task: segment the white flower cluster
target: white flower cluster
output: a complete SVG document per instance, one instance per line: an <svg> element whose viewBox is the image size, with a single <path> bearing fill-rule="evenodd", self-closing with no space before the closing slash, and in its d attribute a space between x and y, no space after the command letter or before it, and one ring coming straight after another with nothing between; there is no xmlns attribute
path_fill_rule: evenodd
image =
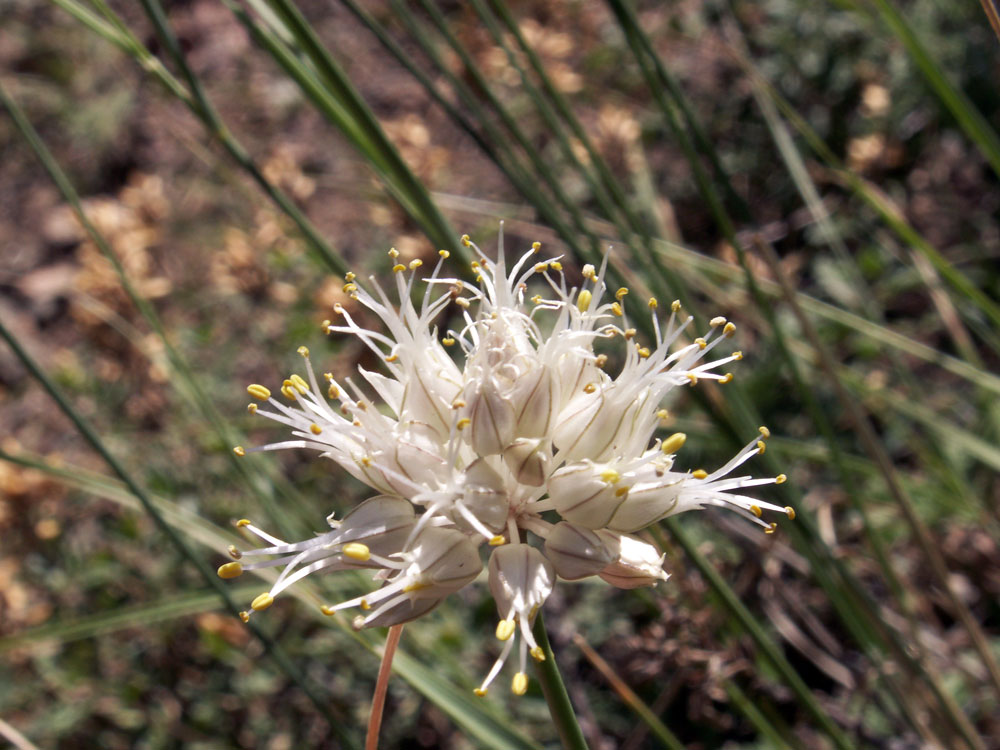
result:
<svg viewBox="0 0 1000 750"><path fill-rule="evenodd" d="M371 568L380 586L370 594L322 608L326 615L357 606L356 628L392 625L419 617L481 574L480 546L488 546L488 585L498 607L497 638L504 643L500 656L476 692L484 695L518 641L521 662L511 686L520 695L527 687L526 658L544 659L530 626L558 577L576 580L595 575L622 589L650 585L667 578L658 549L632 534L670 515L711 505L732 508L771 532L775 525L761 522L762 508L794 515L790 510L743 495L745 488L784 481L784 476L757 479L731 474L764 447L765 430L716 472L675 470L674 462L686 436L653 437L667 415L661 404L671 389L706 379L728 382L733 376L716 370L742 356L737 352L710 358L736 327L717 317L704 337L682 339L691 318L682 319L675 301L664 329L658 320L656 299L649 299L655 341L641 345L624 309L625 288L610 296L603 267L583 266L581 288L568 288L559 259L541 260L538 242L508 269L502 247L494 264L465 236L462 241L477 253L475 286L440 274L449 252L442 250L417 307L413 301L422 262L400 263L392 249L398 308L373 278L365 290L350 273L343 291L382 320L388 334L366 329L338 304L339 323L325 325L328 332L355 335L384 362L384 373L358 368L365 385L327 373L321 386L303 346L306 378L293 374L281 385L282 403L262 385L250 385L248 393L271 408L250 404L249 410L290 427L295 439L253 449L314 448L378 493L339 519L327 518L332 530L305 541L287 544L244 521L238 522L268 545L243 552L230 548L234 561L220 567L219 576L233 578L245 570L273 566L284 568L270 590L254 599L250 610L265 610L286 587L319 570ZM434 321L453 305L465 322L441 335ZM593 348L598 340L621 341L621 359L614 363ZM531 282L547 292L528 297Z"/></svg>

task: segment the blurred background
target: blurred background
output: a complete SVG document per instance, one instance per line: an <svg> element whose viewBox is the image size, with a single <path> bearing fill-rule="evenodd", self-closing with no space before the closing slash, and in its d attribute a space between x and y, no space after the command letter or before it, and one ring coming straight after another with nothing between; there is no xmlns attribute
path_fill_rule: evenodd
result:
<svg viewBox="0 0 1000 750"><path fill-rule="evenodd" d="M635 298L681 299L700 323L720 313L737 323L735 382L682 389L668 431L686 431L685 466L719 466L766 423L774 436L750 470L790 478L760 495L798 512L771 536L725 512L688 514L654 531L674 577L655 589L621 592L600 583L560 584L545 607L551 642L591 748L1000 748L1000 484L1000 294L1000 44L990 25L991 2L918 0L599 2L216 0L0 0L0 317L6 341L0 348L0 733L15 748L247 748L358 747L362 742L384 631L358 635L314 605L365 591L362 577L314 576L247 627L235 616L264 585L245 578L214 588L211 578L242 516L288 539L308 536L365 494L334 465L294 451L235 460L230 448L281 440L281 431L245 413L247 383L279 384L307 344L317 365L342 377L367 360L358 342L324 337L319 326L343 297L343 272L388 276L390 246L406 259L433 258L467 232L490 254L502 219L509 253L541 240L573 277L612 246L614 283L629 283ZM470 693L496 656L494 603L478 585L405 629L389 697L382 747L538 748L559 742L536 682L520 700L499 689L480 701Z"/></svg>

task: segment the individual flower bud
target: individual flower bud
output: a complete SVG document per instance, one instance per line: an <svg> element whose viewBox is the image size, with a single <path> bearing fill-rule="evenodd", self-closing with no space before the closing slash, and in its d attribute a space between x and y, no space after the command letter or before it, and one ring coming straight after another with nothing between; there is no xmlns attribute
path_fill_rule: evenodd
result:
<svg viewBox="0 0 1000 750"><path fill-rule="evenodd" d="M402 548L415 524L415 512L412 503L402 498L384 495L380 495L367 499L347 513L343 519L337 523L334 535L337 544L345 544L353 542L362 542L379 555L389 555Z"/></svg>
<svg viewBox="0 0 1000 750"><path fill-rule="evenodd" d="M387 627L412 621L435 609L445 598L408 598L390 609L381 608L375 611L372 616L357 615L352 623L355 630L373 627Z"/></svg>
<svg viewBox="0 0 1000 750"><path fill-rule="evenodd" d="M601 530L598 533L609 548L615 552L615 560L600 572L599 576L605 581L619 588L628 589L654 585L663 580L667 580L669 576L663 569L662 565L665 555L660 555L654 546L635 537Z"/></svg>
<svg viewBox="0 0 1000 750"><path fill-rule="evenodd" d="M555 572L551 564L536 548L524 543L514 543L495 548L489 560L489 587L494 598L501 618L510 620L517 616L523 628L529 627L534 614L551 592L555 577Z"/></svg>
<svg viewBox="0 0 1000 750"><path fill-rule="evenodd" d="M515 433L517 437L537 437L547 435L555 419L559 406L559 383L549 366L541 365L533 368L516 379L510 392L509 397L514 408L516 420Z"/></svg>
<svg viewBox="0 0 1000 750"><path fill-rule="evenodd" d="M486 379L479 382L471 395L467 397L467 414L471 423L466 433L474 451L481 456L485 456L499 454L513 440L515 432L515 413L511 402L501 394L493 383Z"/></svg>
<svg viewBox="0 0 1000 750"><path fill-rule="evenodd" d="M567 580L577 580L599 573L615 560L615 555L596 532L564 521L557 524L550 530L544 546L545 554L559 576Z"/></svg>
<svg viewBox="0 0 1000 750"><path fill-rule="evenodd" d="M473 462L464 472L462 503L469 512L488 529L498 532L504 528L508 517L509 505L506 484L503 478L489 463L495 459L481 457ZM468 530L472 529L461 513L455 512L452 516L457 525Z"/></svg>
<svg viewBox="0 0 1000 750"><path fill-rule="evenodd" d="M610 530L622 532L636 532L672 514L677 505L686 475L672 472L661 472L661 477L655 477L651 471L643 471L652 476L652 481L640 481L630 486L624 497L624 501L618 506L613 515L605 525Z"/></svg>
<svg viewBox="0 0 1000 750"><path fill-rule="evenodd" d="M553 434L553 442L557 449L564 452L568 460L585 457L595 461L605 460L628 442L636 429L643 405L648 398L648 393L637 396L627 393L619 386L612 384L604 386L596 385L591 393L583 391L571 400L560 412Z"/></svg>
<svg viewBox="0 0 1000 750"><path fill-rule="evenodd" d="M446 462L440 453L441 443L432 428L425 423L411 422L404 429L399 439L395 442L393 454L394 461L391 465L395 472L410 480L414 485L424 485L435 480L445 468ZM408 496L413 493L397 490L398 494ZM393 485L394 477L388 475L387 480ZM398 479L395 484L401 484Z"/></svg>
<svg viewBox="0 0 1000 750"><path fill-rule="evenodd" d="M482 567L477 548L465 534L453 529L434 527L428 527L419 533L410 551L406 554L412 561L404 575L411 580L404 591L417 598L440 598L458 590L477 577Z"/></svg>
<svg viewBox="0 0 1000 750"><path fill-rule="evenodd" d="M451 421L451 405L462 391L462 375L453 360L438 342L432 339L412 363L408 363L405 376L401 381L407 384L400 398L398 414L401 422L414 421L429 424L442 439L448 437Z"/></svg>
<svg viewBox="0 0 1000 750"><path fill-rule="evenodd" d="M604 528L624 499L623 486L617 486L620 479L619 473L606 464L597 464L587 460L564 466L553 473L548 482L549 496L555 508L564 519L589 529Z"/></svg>
<svg viewBox="0 0 1000 750"><path fill-rule="evenodd" d="M538 487L543 485L548 475L551 453L546 440L535 438L518 438L504 450L503 457L510 471L521 484Z"/></svg>

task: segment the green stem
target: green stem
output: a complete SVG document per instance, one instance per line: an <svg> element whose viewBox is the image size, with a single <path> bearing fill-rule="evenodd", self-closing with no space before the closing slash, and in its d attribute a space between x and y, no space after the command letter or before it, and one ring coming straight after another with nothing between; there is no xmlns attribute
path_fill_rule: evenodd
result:
<svg viewBox="0 0 1000 750"><path fill-rule="evenodd" d="M536 663L536 673L549 708L550 714L559 734L563 747L567 750L588 750L588 746L582 732L554 657L544 624L542 613L539 611L533 627L533 633L545 657L543 661Z"/></svg>

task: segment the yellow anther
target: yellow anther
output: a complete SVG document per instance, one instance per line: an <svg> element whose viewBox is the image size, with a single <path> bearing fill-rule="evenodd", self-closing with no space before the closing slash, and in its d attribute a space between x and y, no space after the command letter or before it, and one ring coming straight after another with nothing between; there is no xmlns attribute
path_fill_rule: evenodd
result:
<svg viewBox="0 0 1000 750"><path fill-rule="evenodd" d="M488 689L484 688L480 688L476 687L478 688L474 688L473 693L478 697L483 697L487 695Z"/></svg>
<svg viewBox="0 0 1000 750"><path fill-rule="evenodd" d="M738 361L743 359L743 353L740 351L736 351L731 354L733 359Z"/></svg>
<svg viewBox="0 0 1000 750"><path fill-rule="evenodd" d="M495 535L489 540L488 544L493 547L505 545L507 539L502 535Z"/></svg>
<svg viewBox="0 0 1000 750"><path fill-rule="evenodd" d="M596 356L594 362L595 366L599 368L603 368L606 364L608 360L608 356L605 354L601 354Z"/></svg>
<svg viewBox="0 0 1000 750"><path fill-rule="evenodd" d="M230 556L235 559L239 559L242 557L242 553L233 545L229 545L227 551Z"/></svg>
<svg viewBox="0 0 1000 750"><path fill-rule="evenodd" d="M483 278L481 274L476 274L478 275L474 278L477 283L481 282Z"/></svg>
<svg viewBox="0 0 1000 750"><path fill-rule="evenodd" d="M471 424L471 419L466 417L458 420L455 427L459 430L463 430Z"/></svg>
<svg viewBox="0 0 1000 750"><path fill-rule="evenodd" d="M450 253L447 249L442 249L438 251L439 256L444 259L448 259L450 257Z"/></svg>
<svg viewBox="0 0 1000 750"><path fill-rule="evenodd" d="M623 497L629 492L630 488L626 486L616 488L615 493L614 493L616 497Z"/></svg>
<svg viewBox="0 0 1000 750"><path fill-rule="evenodd" d="M679 432L671 435L661 443L661 451L665 454L675 454L686 443L686 434Z"/></svg>
<svg viewBox="0 0 1000 750"><path fill-rule="evenodd" d="M759 426L759 432L765 439L771 436L770 430L765 426Z"/></svg>
<svg viewBox="0 0 1000 750"><path fill-rule="evenodd" d="M621 287L616 291L615 296L616 300L621 301L629 292L628 287Z"/></svg>
<svg viewBox="0 0 1000 750"><path fill-rule="evenodd" d="M252 402L248 404L247 409L250 414L254 414L256 413L258 409L258 405Z"/></svg>
<svg viewBox="0 0 1000 750"><path fill-rule="evenodd" d="M503 641L509 640L516 630L516 622L512 619L506 619L498 622L495 633L498 640Z"/></svg>
<svg viewBox="0 0 1000 750"><path fill-rule="evenodd" d="M543 302L543 299L540 294L537 294L530 298L530 300L533 304L537 305Z"/></svg>
<svg viewBox="0 0 1000 750"><path fill-rule="evenodd" d="M371 457L366 455L359 459L360 463L365 467L370 467L373 461Z"/></svg>
<svg viewBox="0 0 1000 750"><path fill-rule="evenodd" d="M537 662L541 662L545 661L545 656L543 651L540 646L537 645L530 649L529 653Z"/></svg>
<svg viewBox="0 0 1000 750"><path fill-rule="evenodd" d="M765 533L769 534L773 534L777 528L777 523L773 522L769 524L769 526L765 529Z"/></svg>
<svg viewBox="0 0 1000 750"><path fill-rule="evenodd" d="M245 611L240 611L239 616L244 623L248 623L249 621L249 613Z"/></svg>
<svg viewBox="0 0 1000 750"><path fill-rule="evenodd" d="M294 388L289 381L285 381L281 389L281 393L289 400L294 401L298 398Z"/></svg>
<svg viewBox="0 0 1000 750"><path fill-rule="evenodd" d="M531 245L532 250L536 253L540 251L541 247L542 246L540 241L533 241Z"/></svg>
<svg viewBox="0 0 1000 750"><path fill-rule="evenodd" d="M679 311L682 306L680 300L674 300L671 304L671 311L675 313Z"/></svg>
<svg viewBox="0 0 1000 750"><path fill-rule="evenodd" d="M597 276L595 268L592 264L585 264L582 269L582 276L587 279L592 281L596 280Z"/></svg>
<svg viewBox="0 0 1000 750"><path fill-rule="evenodd" d="M624 331L624 337L627 341L633 339L637 333L636 329L632 328L629 328Z"/></svg>
<svg viewBox="0 0 1000 750"><path fill-rule="evenodd" d="M660 409L656 412L656 416L659 420L664 421L668 420L670 416L669 411L665 409Z"/></svg>
<svg viewBox="0 0 1000 750"><path fill-rule="evenodd" d="M614 484L620 481L621 477L619 472L613 469L608 469L601 472L600 477L603 481L610 484Z"/></svg>
<svg viewBox="0 0 1000 750"><path fill-rule="evenodd" d="M355 272L347 271L349 272L345 273L344 278L346 282L351 282L355 280L356 276Z"/></svg>
<svg viewBox="0 0 1000 750"><path fill-rule="evenodd" d="M236 527L239 528L245 527L251 525L251 520L243 518L236 522Z"/></svg>
<svg viewBox="0 0 1000 750"><path fill-rule="evenodd" d="M446 337L442 339L442 344L447 347L453 346L455 343L455 339L451 337Z"/></svg>
<svg viewBox="0 0 1000 750"><path fill-rule="evenodd" d="M611 304L612 312L617 316L623 316L623 311L621 305L617 302Z"/></svg>
<svg viewBox="0 0 1000 750"><path fill-rule="evenodd" d="M526 674L522 672L517 672L512 679L511 690L515 695L522 696L526 693L528 684L528 678Z"/></svg>
<svg viewBox="0 0 1000 750"><path fill-rule="evenodd" d="M366 545L354 542L343 545L342 552L344 556L357 561L366 561L370 559L370 549Z"/></svg>
<svg viewBox="0 0 1000 750"><path fill-rule="evenodd" d="M638 355L643 359L648 358L651 354L650 350L646 347L639 347L637 350Z"/></svg>
<svg viewBox="0 0 1000 750"><path fill-rule="evenodd" d="M734 377L733 373L729 372L724 374L724 376L720 378L718 382L721 384L727 384L733 381Z"/></svg>
<svg viewBox="0 0 1000 750"><path fill-rule="evenodd" d="M736 330L736 326L731 322L727 322L723 329L723 335L730 337L734 334Z"/></svg>
<svg viewBox="0 0 1000 750"><path fill-rule="evenodd" d="M339 388L334 384L330 384L328 388L327 394L330 399L337 399L340 394Z"/></svg>
<svg viewBox="0 0 1000 750"><path fill-rule="evenodd" d="M725 325L727 321L725 317L719 316L710 319L710 326L714 328Z"/></svg>
<svg viewBox="0 0 1000 750"><path fill-rule="evenodd" d="M694 343L698 345L700 349L704 350L707 346L707 343L705 339L701 337L699 337L694 340Z"/></svg>
<svg viewBox="0 0 1000 750"><path fill-rule="evenodd" d="M648 301L648 305L650 309L656 309L658 306L658 302L656 298L654 297L650 297Z"/></svg>
<svg viewBox="0 0 1000 750"><path fill-rule="evenodd" d="M541 262L534 265L534 271L537 273L543 273L548 270L549 266L548 263Z"/></svg>
<svg viewBox="0 0 1000 750"><path fill-rule="evenodd" d="M367 611L371 610L371 605L369 604L367 600L363 599L359 602L359 606L362 610Z"/></svg>
<svg viewBox="0 0 1000 750"><path fill-rule="evenodd" d="M468 309L470 306L469 300L463 297L458 297L453 301L458 305L464 309Z"/></svg>
<svg viewBox="0 0 1000 750"><path fill-rule="evenodd" d="M766 450L766 443L762 440L758 441L757 442L758 454L764 454Z"/></svg>
<svg viewBox="0 0 1000 750"><path fill-rule="evenodd" d="M409 262L409 267L411 270L415 270L423 265L423 261L419 259L415 259Z"/></svg>
<svg viewBox="0 0 1000 750"><path fill-rule="evenodd" d="M594 393L597 389L594 383L588 383L583 387L583 391L588 394Z"/></svg>
<svg viewBox="0 0 1000 750"><path fill-rule="evenodd" d="M289 380L292 386L298 391L303 394L307 393L309 390L309 384L300 376L296 374L289 375Z"/></svg>
<svg viewBox="0 0 1000 750"><path fill-rule="evenodd" d="M470 264L470 268L474 270L478 270L480 267L480 263L477 261L472 261Z"/></svg>
<svg viewBox="0 0 1000 750"><path fill-rule="evenodd" d="M262 400L266 400L270 398L271 394L270 390L262 385L256 384L252 384L247 387L247 392L256 399Z"/></svg>
<svg viewBox="0 0 1000 750"><path fill-rule="evenodd" d="M420 581L416 581L403 588L403 593L408 593L425 589L431 587L432 584L426 582Z"/></svg>
<svg viewBox="0 0 1000 750"><path fill-rule="evenodd" d="M342 304L336 301L333 306L333 310L335 314L342 315L344 314L344 308Z"/></svg>
<svg viewBox="0 0 1000 750"><path fill-rule="evenodd" d="M796 515L795 509L790 506L786 506L784 509L788 518L791 520L795 520Z"/></svg>
<svg viewBox="0 0 1000 750"><path fill-rule="evenodd" d="M356 284L352 282L349 282L342 287L342 291L347 294L349 294L357 292L358 288Z"/></svg>
<svg viewBox="0 0 1000 750"><path fill-rule="evenodd" d="M329 329L332 323L329 319L324 319L321 325L321 330L326 333L329 333Z"/></svg>
<svg viewBox="0 0 1000 750"><path fill-rule="evenodd" d="M241 446L236 446L233 448L233 452L237 457L242 457L246 455L245 449Z"/></svg>
<svg viewBox="0 0 1000 750"><path fill-rule="evenodd" d="M451 407L453 409L459 409L463 408L468 404L462 399L456 399L452 402Z"/></svg>
<svg viewBox="0 0 1000 750"><path fill-rule="evenodd" d="M704 469L699 469L692 472L692 477L701 480L707 478L708 474Z"/></svg>
<svg viewBox="0 0 1000 750"><path fill-rule="evenodd" d="M230 562L220 566L217 570L217 575L223 579L230 579L238 577L242 574L243 570L241 563L237 562Z"/></svg>
<svg viewBox="0 0 1000 750"><path fill-rule="evenodd" d="M312 434L316 435L320 435L322 433L322 429L317 423L312 423L309 428Z"/></svg>
<svg viewBox="0 0 1000 750"><path fill-rule="evenodd" d="M256 597L251 603L251 609L258 611L266 609L274 603L274 599L270 594L265 592Z"/></svg>
<svg viewBox="0 0 1000 750"><path fill-rule="evenodd" d="M585 312L589 309L592 299L592 292L585 289L579 292L577 300L577 307L580 312Z"/></svg>
<svg viewBox="0 0 1000 750"><path fill-rule="evenodd" d="M337 612L334 608L329 605L321 605L319 609L320 609L321 613L327 616L332 616Z"/></svg>
<svg viewBox="0 0 1000 750"><path fill-rule="evenodd" d="M469 235L465 234L461 236L461 241L463 245L467 247L471 245L471 241Z"/></svg>
<svg viewBox="0 0 1000 750"><path fill-rule="evenodd" d="M406 266L402 264L395 264L392 268L393 273L397 273L402 272L406 270Z"/></svg>
<svg viewBox="0 0 1000 750"><path fill-rule="evenodd" d="M393 353L392 355L385 357L385 361L388 363L396 362L399 358L398 354L397 353Z"/></svg>
<svg viewBox="0 0 1000 750"><path fill-rule="evenodd" d="M756 505L749 505L749 510L759 519L762 515L762 511L760 507Z"/></svg>
<svg viewBox="0 0 1000 750"><path fill-rule="evenodd" d="M327 372L323 374L324 379L328 382L333 382L334 378L333 374L331 372Z"/></svg>
<svg viewBox="0 0 1000 750"><path fill-rule="evenodd" d="M778 484L782 484L786 482L787 480L787 475L783 474L779 474L775 479L775 483Z"/></svg>
<svg viewBox="0 0 1000 750"><path fill-rule="evenodd" d="M549 264L553 271L562 272L563 268L562 264L558 261L553 261Z"/></svg>
<svg viewBox="0 0 1000 750"><path fill-rule="evenodd" d="M686 376L689 380L692 385L697 385L698 381L698 379L696 375L692 373L688 373Z"/></svg>
<svg viewBox="0 0 1000 750"><path fill-rule="evenodd" d="M394 259L398 258L400 254L398 250L393 247L388 251L387 255L388 254L390 258Z"/></svg>

